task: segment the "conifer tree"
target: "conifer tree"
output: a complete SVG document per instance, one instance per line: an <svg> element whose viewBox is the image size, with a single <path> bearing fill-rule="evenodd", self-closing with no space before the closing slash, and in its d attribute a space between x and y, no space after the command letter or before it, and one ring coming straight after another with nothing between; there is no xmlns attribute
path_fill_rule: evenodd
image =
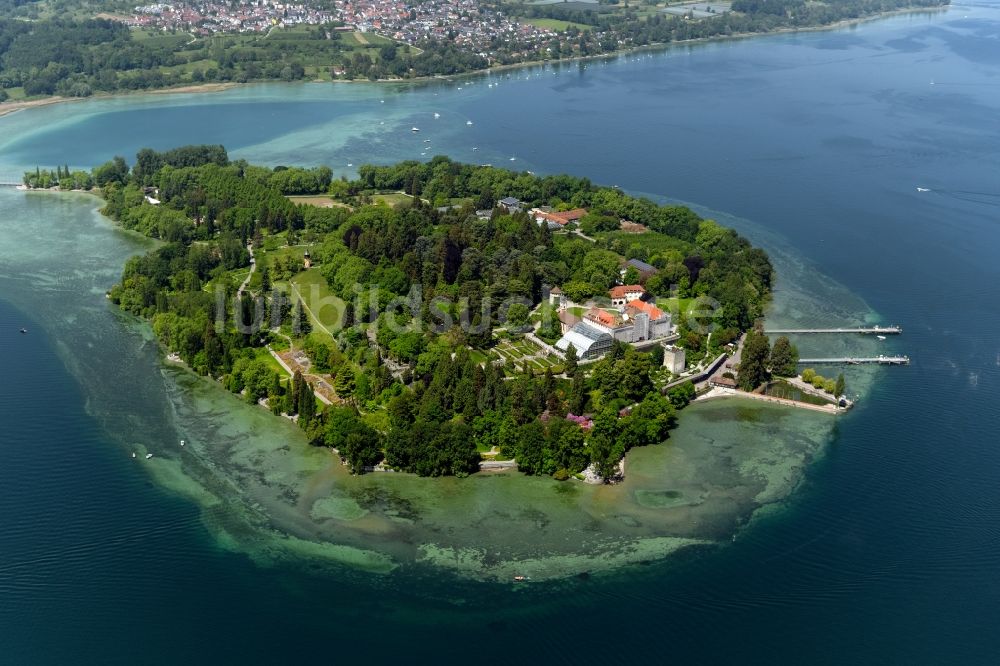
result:
<svg viewBox="0 0 1000 666"><path fill-rule="evenodd" d="M565 371L568 376L573 376L576 372L578 365L578 359L577 352L574 345L570 343L567 348L565 355Z"/></svg>

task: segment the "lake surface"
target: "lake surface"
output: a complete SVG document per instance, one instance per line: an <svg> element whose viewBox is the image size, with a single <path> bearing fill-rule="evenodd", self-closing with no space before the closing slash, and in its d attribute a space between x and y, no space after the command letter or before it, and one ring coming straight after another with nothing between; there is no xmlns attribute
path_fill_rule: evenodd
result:
<svg viewBox="0 0 1000 666"><path fill-rule="evenodd" d="M129 255L148 249L149 241L117 231L99 216L94 197L0 191L0 411L4 426L0 449L0 663L281 663L292 660L625 662L992 663L998 650L1000 495L1000 293L1000 182L1000 6L979 4L879 21L848 29L680 47L657 53L422 84L258 85L207 95L149 95L51 106L0 118L0 175L63 163L85 168L120 154L197 142L224 143L233 156L270 164L327 164L348 175L361 163L448 156L542 173L569 172L651 196L689 203L769 249L780 272L771 324L899 323L905 334L881 343L865 339L802 340L803 353L899 352L915 359L908 368L854 369L848 385L863 397L855 411L838 419L729 401L692 406L668 444L632 452L626 484L598 490L515 476L429 482L406 477L349 479L323 451L306 451L296 430L163 363L145 329L112 311L103 296ZM521 569L550 581L514 587L505 579Z"/></svg>

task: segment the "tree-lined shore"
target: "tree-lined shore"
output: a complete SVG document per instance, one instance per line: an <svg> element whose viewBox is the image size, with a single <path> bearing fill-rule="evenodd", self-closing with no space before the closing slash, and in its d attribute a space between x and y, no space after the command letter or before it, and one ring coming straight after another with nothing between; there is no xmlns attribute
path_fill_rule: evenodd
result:
<svg viewBox="0 0 1000 666"><path fill-rule="evenodd" d="M698 20L614 4L578 5L513 5L512 10L528 20L554 21L566 27L549 40L521 43L515 35L496 41L490 54L471 53L447 41L428 40L412 47L373 34L362 43L332 25L296 27L284 40L282 29L275 35L222 35L200 38L184 33L146 34L109 19L44 18L28 21L17 18L0 18L0 114L6 101L20 102L57 96L71 99L94 95L259 81L348 80L400 80L451 75L510 66L586 58L673 43L833 26L902 10L946 7L949 0L830 0L826 2L737 0L730 11Z"/></svg>

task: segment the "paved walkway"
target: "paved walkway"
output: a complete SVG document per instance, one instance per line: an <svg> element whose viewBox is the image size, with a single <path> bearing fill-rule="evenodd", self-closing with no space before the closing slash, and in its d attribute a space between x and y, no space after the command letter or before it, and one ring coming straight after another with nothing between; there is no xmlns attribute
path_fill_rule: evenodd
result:
<svg viewBox="0 0 1000 666"><path fill-rule="evenodd" d="M297 285L289 279L289 284L291 288L295 293L298 299L302 304L304 309L316 327L317 327L332 337L335 337L326 326L324 326L312 311L302 297Z"/></svg>
<svg viewBox="0 0 1000 666"><path fill-rule="evenodd" d="M808 403L755 393L749 393L733 389L718 387L714 387L709 391L695 399L699 401L732 397L737 397L766 402L830 414L838 414L846 411L846 408L840 408L833 404L825 405L815 405Z"/></svg>
<svg viewBox="0 0 1000 666"><path fill-rule="evenodd" d="M241 297L243 293L247 288L254 272L256 268L256 264L252 246L249 242L247 245L247 249L250 255L250 271L248 275L240 286L237 293L238 297Z"/></svg>

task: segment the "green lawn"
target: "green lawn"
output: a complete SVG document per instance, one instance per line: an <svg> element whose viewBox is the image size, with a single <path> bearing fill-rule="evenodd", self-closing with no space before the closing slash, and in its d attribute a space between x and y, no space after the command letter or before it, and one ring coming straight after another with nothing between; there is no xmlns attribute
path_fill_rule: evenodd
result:
<svg viewBox="0 0 1000 666"><path fill-rule="evenodd" d="M288 373L274 357L265 349L259 349L258 352L257 358L265 363L269 368L280 376L283 382L288 378Z"/></svg>
<svg viewBox="0 0 1000 666"><path fill-rule="evenodd" d="M293 257L296 263L302 263L304 258L304 253L311 246L305 245L296 245L292 246L283 246L272 249L267 249L257 252L258 260L262 263L266 260L269 265L273 267L277 261L281 260L286 256ZM268 246L265 241L265 248Z"/></svg>
<svg viewBox="0 0 1000 666"><path fill-rule="evenodd" d="M332 293L317 267L298 274L291 279L291 294L293 301L300 297L311 312L314 328L319 331L325 331L333 335L340 330L344 309L344 301Z"/></svg>
<svg viewBox="0 0 1000 666"><path fill-rule="evenodd" d="M656 299L656 305L665 312L674 313L684 313L685 315L689 313L696 299L692 298L665 298L661 297Z"/></svg>
<svg viewBox="0 0 1000 666"><path fill-rule="evenodd" d="M383 202L390 206L390 207L400 203L408 203L412 198L411 196L400 192L396 193L378 194L371 196L373 203Z"/></svg>

